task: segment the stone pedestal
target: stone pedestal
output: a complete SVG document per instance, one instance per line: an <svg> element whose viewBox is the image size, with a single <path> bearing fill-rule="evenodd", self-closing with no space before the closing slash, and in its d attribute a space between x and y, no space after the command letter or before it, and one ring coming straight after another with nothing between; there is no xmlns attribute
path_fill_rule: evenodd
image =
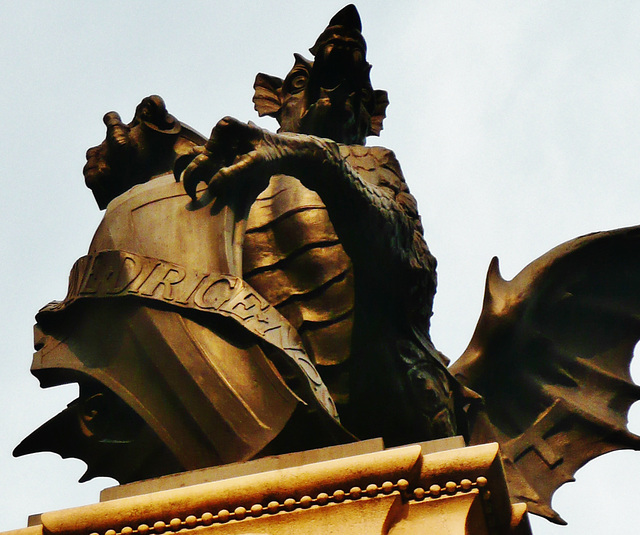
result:
<svg viewBox="0 0 640 535"><path fill-rule="evenodd" d="M334 459L265 471L257 465L257 473L192 485L188 474L157 482L152 481L122 490L105 491L102 503L46 513L33 520L35 525L3 535L155 535L179 531L185 535L194 530L200 535L244 535L417 534L531 534L524 504L511 504L497 445L489 444L424 454L422 445L415 444L398 448L346 456ZM292 458L283 457L276 463L291 464ZM179 488L152 491L175 483ZM111 499L117 496L141 491L146 493Z"/></svg>

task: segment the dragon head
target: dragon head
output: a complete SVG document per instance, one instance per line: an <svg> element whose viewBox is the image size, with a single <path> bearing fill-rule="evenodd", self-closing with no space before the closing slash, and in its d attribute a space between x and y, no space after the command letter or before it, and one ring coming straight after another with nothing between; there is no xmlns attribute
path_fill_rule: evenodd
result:
<svg viewBox="0 0 640 535"><path fill-rule="evenodd" d="M310 134L331 139L337 142L349 144L364 144L367 135L379 135L388 102L386 90L373 90L369 75L372 66L366 61L366 44L361 32L361 21L355 6L349 4L335 15L310 50L316 61L310 61L298 54L294 54L295 60L294 66L284 79L261 73L257 75L254 85L255 92L253 101L260 116L268 115L276 118L280 125L279 132L290 132Z"/></svg>

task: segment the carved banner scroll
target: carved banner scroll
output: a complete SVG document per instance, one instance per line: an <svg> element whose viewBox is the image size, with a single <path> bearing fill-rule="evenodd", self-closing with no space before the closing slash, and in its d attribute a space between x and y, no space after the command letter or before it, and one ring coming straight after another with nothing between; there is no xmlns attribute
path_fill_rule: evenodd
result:
<svg viewBox="0 0 640 535"><path fill-rule="evenodd" d="M337 421L338 414L329 392L305 351L297 333L285 318L247 283L238 277L225 274L202 273L174 263L120 250L107 250L81 257L72 267L67 297L61 302L55 301L42 308L36 317L40 323L47 315L63 311L79 300L100 298L135 297L153 301L159 304L208 313L218 314L233 319L253 334L285 355L288 359L303 376L310 392L322 408Z"/></svg>

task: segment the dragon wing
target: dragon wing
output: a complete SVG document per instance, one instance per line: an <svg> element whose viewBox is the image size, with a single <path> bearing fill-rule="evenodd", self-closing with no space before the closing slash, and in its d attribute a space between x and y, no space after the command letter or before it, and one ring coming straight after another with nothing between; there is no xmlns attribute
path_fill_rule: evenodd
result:
<svg viewBox="0 0 640 535"><path fill-rule="evenodd" d="M640 438L627 430L627 414L631 405L640 398L640 389L631 379L629 368L635 346L640 337L640 226L586 235L558 246L530 264L510 282L500 276L497 257L493 259L489 268L482 313L470 344L450 370L462 383L482 396L482 401L468 406L470 440L473 444L495 440L500 444L513 499L527 503L530 511L559 524L565 523L551 507L551 496L564 482L573 481L573 474L591 459L608 452L620 449L640 449Z"/></svg>

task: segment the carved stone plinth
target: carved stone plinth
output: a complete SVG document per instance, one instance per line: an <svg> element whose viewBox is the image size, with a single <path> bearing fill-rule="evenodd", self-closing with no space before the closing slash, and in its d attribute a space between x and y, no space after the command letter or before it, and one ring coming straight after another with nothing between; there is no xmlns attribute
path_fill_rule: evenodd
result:
<svg viewBox="0 0 640 535"><path fill-rule="evenodd" d="M397 448L330 460L106 501L97 504L41 514L38 525L3 534L26 535L151 535L179 531L185 534L197 528L199 535L216 534L258 534L280 535L299 534L415 534L419 533L476 534L531 534L524 504L511 504L497 443L424 454L420 444Z"/></svg>

